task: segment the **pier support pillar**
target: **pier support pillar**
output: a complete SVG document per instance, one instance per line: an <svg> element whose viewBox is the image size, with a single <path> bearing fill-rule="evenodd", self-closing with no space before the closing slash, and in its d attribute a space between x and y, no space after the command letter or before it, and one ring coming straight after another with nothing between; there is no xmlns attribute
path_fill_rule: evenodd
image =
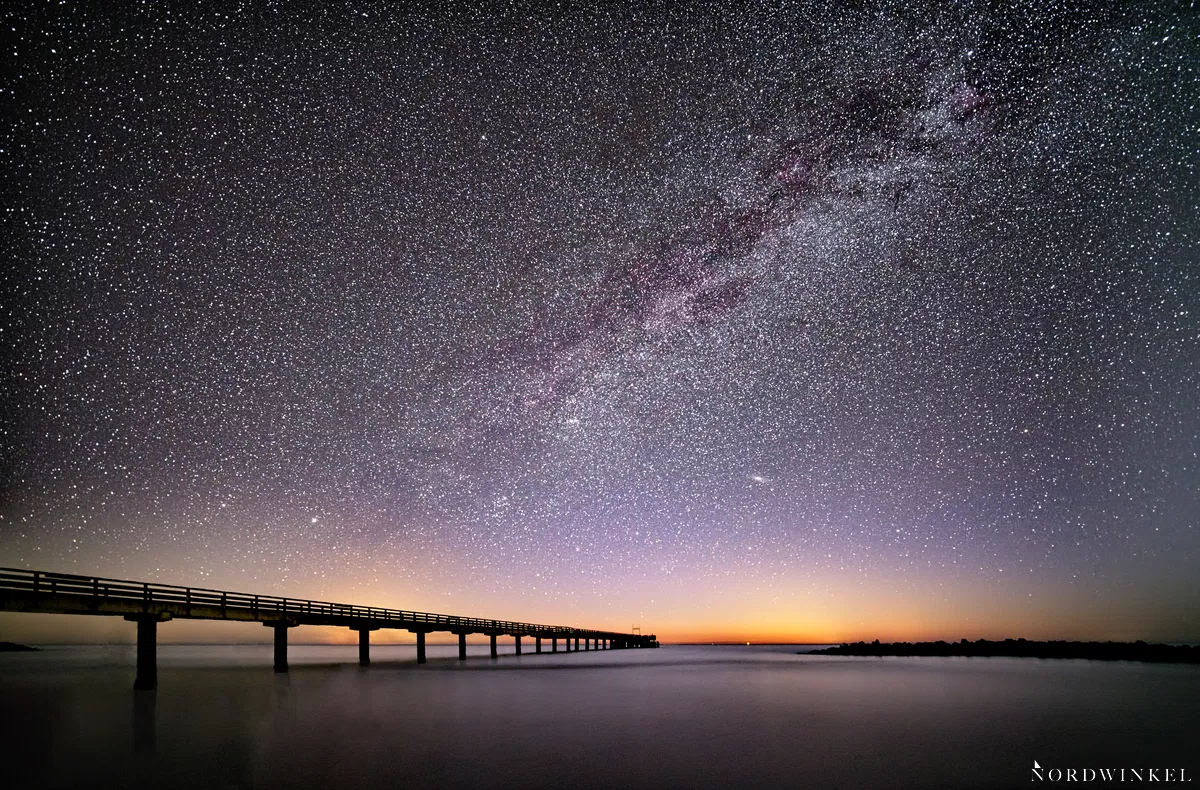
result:
<svg viewBox="0 0 1200 790"><path fill-rule="evenodd" d="M170 620L172 616L168 613L147 613L136 615L126 615L124 619L137 624L136 671L134 690L154 690L157 686L157 670L156 649L157 627L158 622Z"/></svg>
<svg viewBox="0 0 1200 790"><path fill-rule="evenodd" d="M522 651L522 638L519 634L514 637L515 655L521 655Z"/></svg>
<svg viewBox="0 0 1200 790"><path fill-rule="evenodd" d="M490 657L495 660L498 656L497 647L497 634L490 634Z"/></svg>
<svg viewBox="0 0 1200 790"><path fill-rule="evenodd" d="M274 673L287 673L289 670L287 653L288 653L287 635L288 629L294 625L287 621L270 621L263 624L274 629Z"/></svg>
<svg viewBox="0 0 1200 790"><path fill-rule="evenodd" d="M535 653L540 654L542 651L542 638L539 636L535 638Z"/></svg>
<svg viewBox="0 0 1200 790"><path fill-rule="evenodd" d="M574 645L574 649L577 653L580 649L580 641L578 636L576 636L575 638Z"/></svg>
<svg viewBox="0 0 1200 790"><path fill-rule="evenodd" d="M357 629L359 636L359 664L365 666L370 664L370 631L373 629L363 628Z"/></svg>
<svg viewBox="0 0 1200 790"><path fill-rule="evenodd" d="M592 647L591 646L592 640L589 638L584 638L584 646L585 651L591 651Z"/></svg>
<svg viewBox="0 0 1200 790"><path fill-rule="evenodd" d="M558 641L557 637L551 637L551 653L558 653Z"/></svg>
<svg viewBox="0 0 1200 790"><path fill-rule="evenodd" d="M424 631L418 631L416 634L417 664L422 664L426 663L426 644L425 640L426 634Z"/></svg>
<svg viewBox="0 0 1200 790"><path fill-rule="evenodd" d="M153 618L140 618L136 620L137 627L136 674L134 690L154 690L157 685L156 642L157 617Z"/></svg>
<svg viewBox="0 0 1200 790"><path fill-rule="evenodd" d="M466 633L461 631L458 635L458 660L462 661L466 661Z"/></svg>
<svg viewBox="0 0 1200 790"><path fill-rule="evenodd" d="M156 642L157 619L144 618L137 621L137 668L134 687L137 690L154 690L157 685Z"/></svg>

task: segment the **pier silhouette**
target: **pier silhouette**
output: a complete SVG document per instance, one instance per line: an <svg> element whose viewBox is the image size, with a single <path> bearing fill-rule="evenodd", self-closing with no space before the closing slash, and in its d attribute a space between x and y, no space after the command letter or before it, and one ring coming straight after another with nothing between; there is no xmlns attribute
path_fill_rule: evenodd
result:
<svg viewBox="0 0 1200 790"><path fill-rule="evenodd" d="M382 629L408 630L416 634L417 663L426 663L425 637L430 632L448 632L458 635L458 660L466 660L466 636L473 633L490 636L490 657L497 657L497 637L513 637L516 655L522 654L522 638L533 638L536 653L543 653L543 640L549 640L551 653L558 653L560 639L566 652L658 647L656 636L430 613L172 585L0 567L0 610L58 614L121 616L137 624L137 664L136 689L154 689L157 685L156 635L158 623L178 618L257 622L274 629L274 672L288 672L287 631L300 625L347 627L359 633L359 663L370 664L370 632Z"/></svg>

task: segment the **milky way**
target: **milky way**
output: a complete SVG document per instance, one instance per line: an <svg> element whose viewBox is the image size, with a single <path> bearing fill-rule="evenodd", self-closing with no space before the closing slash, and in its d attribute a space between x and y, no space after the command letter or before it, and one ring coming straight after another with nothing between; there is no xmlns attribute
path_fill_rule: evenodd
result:
<svg viewBox="0 0 1200 790"><path fill-rule="evenodd" d="M763 633L838 637L904 620L892 633L977 636L1036 622L1025 634L1199 638L1200 267L1200 13L1182 3L1125 4L1121 11L1054 2L1001 11L993 4L740 5L541 11L502 6L416 11L356 2L314 13L282 4L199 8L10 5L6 96L3 333L7 350L0 564L445 608L516 617L647 618L662 633L723 634L750 609ZM982 625L966 608L997 601ZM846 611L849 598L886 615Z"/></svg>

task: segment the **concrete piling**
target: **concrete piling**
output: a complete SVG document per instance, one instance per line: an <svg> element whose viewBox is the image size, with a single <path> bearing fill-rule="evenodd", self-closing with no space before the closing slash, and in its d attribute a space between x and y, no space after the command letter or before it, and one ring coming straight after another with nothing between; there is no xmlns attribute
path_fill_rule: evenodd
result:
<svg viewBox="0 0 1200 790"><path fill-rule="evenodd" d="M154 690L157 686L156 641L157 618L147 618L137 619L137 666L134 686L135 690Z"/></svg>
<svg viewBox="0 0 1200 790"><path fill-rule="evenodd" d="M154 690L157 686L157 667L156 652L157 626L159 622L173 619L169 613L147 612L140 614L124 615L124 620L136 623L137 630L135 690Z"/></svg>
<svg viewBox="0 0 1200 790"><path fill-rule="evenodd" d="M288 651L287 639L288 625L285 623L268 623L267 625L274 628L274 672L279 673L287 673L289 670L287 653Z"/></svg>
<svg viewBox="0 0 1200 790"><path fill-rule="evenodd" d="M359 664L365 666L370 664L370 629L364 628L358 629L359 639Z"/></svg>

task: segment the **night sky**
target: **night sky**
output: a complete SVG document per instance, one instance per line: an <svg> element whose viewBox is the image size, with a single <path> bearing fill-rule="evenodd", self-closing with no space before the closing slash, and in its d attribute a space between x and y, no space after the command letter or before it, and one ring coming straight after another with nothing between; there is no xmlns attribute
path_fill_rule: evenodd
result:
<svg viewBox="0 0 1200 790"><path fill-rule="evenodd" d="M0 565L624 630L635 623L665 639L825 640L986 637L1200 640L1200 12L1187 4L965 3L803 3L528 7L508 4L400 10L386 5L15 3L3 9L3 303L3 467L0 471ZM5 633L92 634L73 618L3 615ZM172 623L161 635L213 635L220 627Z"/></svg>

